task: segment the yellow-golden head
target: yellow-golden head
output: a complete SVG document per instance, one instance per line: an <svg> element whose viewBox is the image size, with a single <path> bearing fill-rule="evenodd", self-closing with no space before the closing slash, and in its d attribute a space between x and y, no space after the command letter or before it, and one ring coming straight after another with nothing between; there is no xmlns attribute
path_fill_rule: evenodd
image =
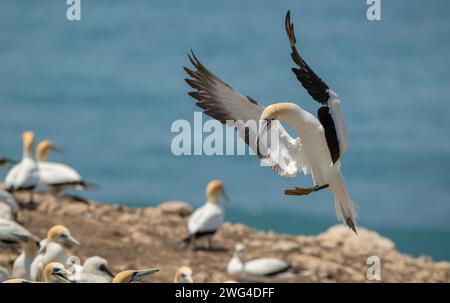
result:
<svg viewBox="0 0 450 303"><path fill-rule="evenodd" d="M160 271L159 269L153 268L152 269L136 270L126 270L118 273L114 278L112 282L113 283L135 283L140 281L145 277L151 275Z"/></svg>
<svg viewBox="0 0 450 303"><path fill-rule="evenodd" d="M58 152L62 152L62 149L54 144L52 141L48 140L42 140L38 145L36 151L36 159L39 161L47 161L49 152L52 151Z"/></svg>
<svg viewBox="0 0 450 303"><path fill-rule="evenodd" d="M34 140L35 140L35 136L33 132L31 131L26 131L22 133L22 138L24 153L25 156L29 156L30 157L32 156Z"/></svg>
<svg viewBox="0 0 450 303"><path fill-rule="evenodd" d="M56 225L49 229L46 240L49 242L55 242L63 245L74 246L80 245L79 241L78 241L72 236L70 231L69 230L69 229L62 225Z"/></svg>
<svg viewBox="0 0 450 303"><path fill-rule="evenodd" d="M44 281L48 283L71 283L70 278L72 274L71 272L66 269L65 268L63 264L56 262L52 262L48 264L47 264L44 269Z"/></svg>
<svg viewBox="0 0 450 303"><path fill-rule="evenodd" d="M191 268L190 268L186 266L181 266L183 267L178 268L175 275L174 282L177 283L193 283L192 272Z"/></svg>
<svg viewBox="0 0 450 303"><path fill-rule="evenodd" d="M213 180L208 183L208 184L206 188L206 195L207 199L209 202L218 203L219 201L220 196L223 196L227 201L228 199L227 194L226 194L223 183L219 180Z"/></svg>

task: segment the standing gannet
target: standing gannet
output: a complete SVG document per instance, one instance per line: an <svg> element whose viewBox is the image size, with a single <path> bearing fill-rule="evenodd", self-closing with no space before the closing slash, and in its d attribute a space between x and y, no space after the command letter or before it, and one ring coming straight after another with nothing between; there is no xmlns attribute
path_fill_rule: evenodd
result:
<svg viewBox="0 0 450 303"><path fill-rule="evenodd" d="M106 259L96 256L86 259L82 266L75 266L73 276L73 280L79 283L111 283L114 275L108 267L108 263Z"/></svg>
<svg viewBox="0 0 450 303"><path fill-rule="evenodd" d="M242 243L235 246L235 252L227 267L228 274L237 278L245 278L249 279L256 278L286 278L293 277L293 272L292 267L288 262L273 258L263 258L247 261L245 254L245 247Z"/></svg>
<svg viewBox="0 0 450 303"><path fill-rule="evenodd" d="M186 266L181 266L183 267L178 268L175 275L174 282L175 283L194 283L192 276L192 269Z"/></svg>
<svg viewBox="0 0 450 303"><path fill-rule="evenodd" d="M10 279L10 276L9 272L4 269L5 268L0 267L0 282L3 282L9 279Z"/></svg>
<svg viewBox="0 0 450 303"><path fill-rule="evenodd" d="M61 151L61 149L48 140L43 140L38 144L36 152L36 157L38 165L40 183L51 191L56 193L64 189L72 189L85 190L94 188L94 185L84 181L75 169L67 165L61 163L51 162L48 161L48 153L51 151Z"/></svg>
<svg viewBox="0 0 450 303"><path fill-rule="evenodd" d="M26 279L27 280L31 280L31 265L35 258L38 254L39 248L39 243L34 238L29 237L26 243L22 243L23 250L21 254L15 260L13 265L12 276L16 278Z"/></svg>
<svg viewBox="0 0 450 303"><path fill-rule="evenodd" d="M11 220L17 220L17 215L19 211L19 206L14 196L8 192L0 189L0 218Z"/></svg>
<svg viewBox="0 0 450 303"><path fill-rule="evenodd" d="M218 180L211 180L206 187L206 192L207 202L202 206L193 212L188 221L188 234L183 241L185 244L189 244L197 238L206 237L208 238L209 247L211 250L212 246L211 237L215 234L222 224L224 220L224 211L219 199L222 195L227 201L228 199L222 182Z"/></svg>
<svg viewBox="0 0 450 303"><path fill-rule="evenodd" d="M44 282L49 283L71 283L70 278L72 274L72 273L65 268L64 265L58 262L52 262L48 264L47 264L44 269Z"/></svg>
<svg viewBox="0 0 450 303"><path fill-rule="evenodd" d="M61 225L56 225L49 229L44 245L41 248L38 254L31 264L31 279L35 281L41 281L43 277L43 270L48 263L54 262L58 262L66 265L67 259L69 256L66 251L65 246L76 246L81 244L71 235L69 230L65 227Z"/></svg>
<svg viewBox="0 0 450 303"><path fill-rule="evenodd" d="M159 269L153 268L152 269L136 270L127 270L120 272L116 275L112 281L112 283L135 283L140 281L145 277L151 275L160 271Z"/></svg>
<svg viewBox="0 0 450 303"><path fill-rule="evenodd" d="M14 221L0 218L0 247L16 247L22 244L27 242L30 238L34 241L39 241L39 238L34 235L24 227Z"/></svg>
<svg viewBox="0 0 450 303"><path fill-rule="evenodd" d="M30 191L30 202L33 202L33 192L34 188L38 185L39 179L38 168L36 162L33 158L33 145L35 136L33 132L29 131L25 131L22 135L23 147L23 156L22 161L12 167L8 173L5 179L5 184L7 191L11 192L18 191Z"/></svg>
<svg viewBox="0 0 450 303"><path fill-rule="evenodd" d="M315 186L307 189L298 188L285 190L285 195L305 195L328 187L334 194L337 217L356 233L356 212L354 204L347 192L343 178L340 172L340 158L347 148L348 142L348 136L339 100L336 95L314 72L301 57L296 49L293 25L290 20L290 11L286 16L285 25L292 51L291 55L298 68L293 68L293 71L302 85L315 100L321 104L316 117L295 104L291 103L276 103L265 108L249 97L244 97L221 80L200 63L193 53L188 57L197 70L184 69L192 79L186 79L187 83L197 91L188 94L197 100L197 105L208 115L237 129L239 135L261 159L262 163L271 167L279 175L290 178L295 177L299 171L312 176ZM270 133L278 139L278 144L272 147L261 145L259 139L268 135ZM286 121L296 132L299 137L295 139L291 137L281 124L272 120ZM253 124L261 127L248 127Z"/></svg>

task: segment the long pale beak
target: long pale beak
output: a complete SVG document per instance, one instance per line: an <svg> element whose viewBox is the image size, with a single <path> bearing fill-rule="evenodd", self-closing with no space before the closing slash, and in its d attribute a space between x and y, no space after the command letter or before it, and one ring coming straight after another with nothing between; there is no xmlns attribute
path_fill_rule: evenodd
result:
<svg viewBox="0 0 450 303"><path fill-rule="evenodd" d="M67 237L66 242L68 244L74 246L79 246L80 244L80 242L74 238L74 237L70 235L70 236Z"/></svg>
<svg viewBox="0 0 450 303"><path fill-rule="evenodd" d="M102 264L99 268L100 270L104 272L111 277L114 278L115 276L107 266L103 265Z"/></svg>
<svg viewBox="0 0 450 303"><path fill-rule="evenodd" d="M194 283L193 279L191 275L190 275L186 277L186 282L189 283Z"/></svg>
<svg viewBox="0 0 450 303"><path fill-rule="evenodd" d="M222 192L222 195L227 202L229 201L229 199L227 194L224 189Z"/></svg>
<svg viewBox="0 0 450 303"><path fill-rule="evenodd" d="M52 151L56 152L61 153L64 151L61 147L54 145L51 146Z"/></svg>
<svg viewBox="0 0 450 303"><path fill-rule="evenodd" d="M73 274L71 272L65 269L61 269L57 271L52 273L52 275L56 277L59 281L60 280L64 282L71 283L73 282L68 278Z"/></svg>
<svg viewBox="0 0 450 303"><path fill-rule="evenodd" d="M136 270L133 274L130 282L135 282L139 281L143 278L147 276L151 275L160 271L159 269L154 268L154 269Z"/></svg>

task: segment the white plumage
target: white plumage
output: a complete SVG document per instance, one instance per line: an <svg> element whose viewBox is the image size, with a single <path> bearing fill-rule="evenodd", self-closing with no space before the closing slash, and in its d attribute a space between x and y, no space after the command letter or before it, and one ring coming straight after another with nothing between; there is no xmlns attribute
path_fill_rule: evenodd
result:
<svg viewBox="0 0 450 303"><path fill-rule="evenodd" d="M22 244L23 249L22 253L18 256L14 262L13 267L12 274L15 278L19 278L29 280L31 280L31 265L38 253L39 247L39 243L30 237L26 243Z"/></svg>
<svg viewBox="0 0 450 303"><path fill-rule="evenodd" d="M35 236L23 226L13 221L6 219L0 218L0 246L7 247L14 247L23 243L26 243L30 237L36 241L40 240Z"/></svg>
<svg viewBox="0 0 450 303"><path fill-rule="evenodd" d="M328 187L334 193L337 217L356 233L356 210L353 202L347 192L344 180L340 172L340 160L348 145L348 135L339 99L323 80L319 78L303 59L297 51L293 25L290 20L290 12L286 16L285 25L292 51L291 55L297 67L292 69L301 84L315 100L321 104L316 117L295 104L291 103L277 103L264 107L250 97L245 97L237 92L211 72L193 54L188 57L196 70L184 69L191 78L186 80L189 85L196 90L188 94L197 100L197 104L208 115L236 129L239 135L259 157L263 165L271 167L278 175L293 179L299 172L311 175L315 186L310 188L298 188L285 190L285 195L306 195ZM292 138L279 121L287 122L297 132L298 138Z"/></svg>
<svg viewBox="0 0 450 303"><path fill-rule="evenodd" d="M97 256L86 259L83 265L74 265L73 280L78 283L111 283L114 276L110 270L109 271L107 260Z"/></svg>
<svg viewBox="0 0 450 303"><path fill-rule="evenodd" d="M3 190L0 190L0 218L11 220L15 220L19 211L19 206L14 196L11 194Z"/></svg>

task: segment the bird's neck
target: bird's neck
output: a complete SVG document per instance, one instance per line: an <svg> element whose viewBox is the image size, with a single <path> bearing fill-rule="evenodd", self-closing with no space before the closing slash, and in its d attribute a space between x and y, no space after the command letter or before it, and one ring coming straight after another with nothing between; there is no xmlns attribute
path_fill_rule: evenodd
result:
<svg viewBox="0 0 450 303"><path fill-rule="evenodd" d="M29 143L25 143L23 149L23 158L26 159L31 159L33 155L32 146L33 145Z"/></svg>

